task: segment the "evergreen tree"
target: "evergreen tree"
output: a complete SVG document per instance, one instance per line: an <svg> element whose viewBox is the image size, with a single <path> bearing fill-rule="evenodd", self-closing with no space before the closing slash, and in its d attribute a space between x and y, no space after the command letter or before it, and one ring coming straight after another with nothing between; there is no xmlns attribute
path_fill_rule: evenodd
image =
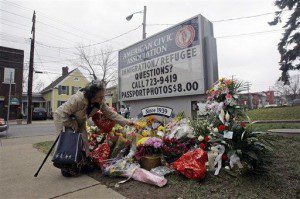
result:
<svg viewBox="0 0 300 199"><path fill-rule="evenodd" d="M282 71L281 77L278 79L286 84L289 84L289 76L288 71L293 70L300 70L300 65L299 61L300 55L300 34L299 30L300 22L300 0L275 0L275 4L280 10L275 13L275 17L273 21L268 23L271 25L276 25L281 22L281 15L283 11L288 10L292 12L292 13L285 25L283 26L285 29L283 36L278 45L278 50L281 56L279 64Z"/></svg>

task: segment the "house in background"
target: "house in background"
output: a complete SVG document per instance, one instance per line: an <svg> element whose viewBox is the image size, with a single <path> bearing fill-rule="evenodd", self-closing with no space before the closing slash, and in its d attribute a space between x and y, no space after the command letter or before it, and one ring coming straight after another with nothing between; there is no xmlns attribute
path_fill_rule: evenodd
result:
<svg viewBox="0 0 300 199"><path fill-rule="evenodd" d="M45 107L49 116L51 117L52 116L54 111L61 105L67 101L71 95L75 94L78 90L86 86L86 85L89 81L87 79L81 72L78 68L75 69L69 72L69 68L66 66L67 67L62 67L62 76L61 76L54 81L48 86L44 88L41 92L42 96L45 100Z"/></svg>
<svg viewBox="0 0 300 199"><path fill-rule="evenodd" d="M10 114L9 119L16 119L21 112L22 89L23 83L23 73L24 55L24 51L16 49L0 46L0 118L7 118L9 91L10 83L11 81L11 91L10 110Z"/></svg>
<svg viewBox="0 0 300 199"><path fill-rule="evenodd" d="M274 91L261 91L263 92L246 93L240 94L239 97L239 105L243 106L247 106L249 108L260 108L275 104L275 100ZM249 100L251 100L251 106Z"/></svg>
<svg viewBox="0 0 300 199"><path fill-rule="evenodd" d="M45 108L46 104L45 105L45 100L42 96L42 94L38 93L32 93L32 109L39 107L41 107ZM28 97L27 93L23 92L22 95L22 114L25 116L27 116L27 111L28 113L27 106Z"/></svg>
<svg viewBox="0 0 300 199"><path fill-rule="evenodd" d="M118 99L117 89L117 85L116 85L114 86L113 86L106 88L106 91L105 100L108 105L115 108L117 110L119 110L120 106Z"/></svg>

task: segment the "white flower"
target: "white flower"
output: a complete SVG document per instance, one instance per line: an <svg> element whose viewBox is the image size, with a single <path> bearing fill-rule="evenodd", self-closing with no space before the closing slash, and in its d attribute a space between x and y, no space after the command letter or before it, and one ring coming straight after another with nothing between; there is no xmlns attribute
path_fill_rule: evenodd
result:
<svg viewBox="0 0 300 199"><path fill-rule="evenodd" d="M214 128L213 131L213 132L218 133L218 131L219 133L218 128Z"/></svg>
<svg viewBox="0 0 300 199"><path fill-rule="evenodd" d="M225 166L225 169L230 170L229 166Z"/></svg>
<svg viewBox="0 0 300 199"><path fill-rule="evenodd" d="M196 136L192 133L188 133L187 136L187 137L192 139L193 138Z"/></svg>
<svg viewBox="0 0 300 199"><path fill-rule="evenodd" d="M229 113L227 112L225 116L226 121L229 121L230 117Z"/></svg>
<svg viewBox="0 0 300 199"><path fill-rule="evenodd" d="M200 135L198 138L198 139L200 142L204 140L204 137Z"/></svg>

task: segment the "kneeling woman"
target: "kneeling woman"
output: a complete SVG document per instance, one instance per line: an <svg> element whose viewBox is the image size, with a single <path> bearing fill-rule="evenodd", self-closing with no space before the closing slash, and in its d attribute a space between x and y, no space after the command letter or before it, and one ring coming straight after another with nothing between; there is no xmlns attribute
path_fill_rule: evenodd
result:
<svg viewBox="0 0 300 199"><path fill-rule="evenodd" d="M70 128L79 132L82 133L82 137L84 142L86 155L88 157L89 153L88 140L86 129L86 123L87 119L91 117L99 110L108 118L123 126L126 125L134 125L134 122L119 115L111 110L105 103L105 84L101 81L93 81L84 88L80 90L75 94L70 97L69 100L59 107L57 109L54 114L54 123L58 134L62 131L63 127ZM68 171L61 170L64 176L68 176Z"/></svg>

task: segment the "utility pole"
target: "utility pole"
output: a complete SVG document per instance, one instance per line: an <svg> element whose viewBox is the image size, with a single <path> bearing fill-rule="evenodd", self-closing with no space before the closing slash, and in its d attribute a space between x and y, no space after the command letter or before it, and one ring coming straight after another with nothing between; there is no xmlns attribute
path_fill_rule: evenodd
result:
<svg viewBox="0 0 300 199"><path fill-rule="evenodd" d="M252 96L250 94L250 89L251 83L249 82L245 82L245 88L247 89L248 95L248 108L252 109L253 108L252 103Z"/></svg>
<svg viewBox="0 0 300 199"><path fill-rule="evenodd" d="M33 80L34 62L34 53L35 35L35 30L36 14L34 10L32 21L33 22L32 26L32 30L31 32L32 34L31 43L30 56L29 69L28 86L28 90L27 97L28 95L27 106L27 124L31 124L32 120L32 90Z"/></svg>
<svg viewBox="0 0 300 199"><path fill-rule="evenodd" d="M147 8L148 7L144 6L143 17L143 24L142 22L143 28L143 34L142 38L145 39L146 37L146 14Z"/></svg>

